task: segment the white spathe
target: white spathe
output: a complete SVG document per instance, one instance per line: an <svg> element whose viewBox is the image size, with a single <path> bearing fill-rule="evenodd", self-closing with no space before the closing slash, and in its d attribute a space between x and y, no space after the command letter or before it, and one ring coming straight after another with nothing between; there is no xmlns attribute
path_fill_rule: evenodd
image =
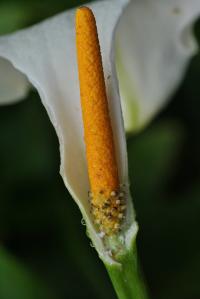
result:
<svg viewBox="0 0 200 299"><path fill-rule="evenodd" d="M117 155L118 164L121 183L128 184L128 170L126 144L118 87L118 82L115 70L114 34L116 29L116 38L117 54L119 58L118 73L120 84L120 92L123 98L125 121L128 129L133 129L132 122L127 114L128 109L141 120L136 123L142 125L152 114L154 110L162 106L168 96L180 80L183 72L194 49L193 45L188 44L192 35L185 36L185 31L197 16L196 11L200 12L200 6L197 1L191 0L189 6L187 1L176 1L179 6L175 7L171 0L158 1L154 0L140 0L136 1L120 0L95 1L88 5L93 11L96 17L102 53L108 98ZM89 234L101 258L108 263L114 263L94 227L89 210L88 195L89 185L83 137L82 117L80 105L75 42L75 30L74 25L75 10L70 10L30 28L11 35L0 37L0 75L1 81L11 90L0 92L0 102L14 101L13 90L17 98L25 96L28 86L27 79L36 88L47 111L59 139L61 162L60 171L66 186L79 207L86 221ZM127 229L124 233L125 246L129 246L131 242L135 237L137 229L131 199L128 203L128 222ZM165 21L162 26L165 11L176 12L177 21L172 24ZM177 57L178 74L173 75ZM177 7L186 12L179 17ZM165 65L170 63L170 52L172 58L173 66ZM175 45L181 50L174 54ZM187 52L183 46L187 39ZM144 23L147 31L149 23L149 31L144 33ZM161 26L160 31L155 31L156 26ZM154 51L161 54L154 57ZM166 51L168 59L161 52ZM170 34L178 33L170 39ZM3 76L9 71L10 76ZM164 85L162 79L168 80ZM171 82L171 76L174 76L173 82ZM167 39L161 37L166 34ZM149 50L143 48L148 45ZM8 71L4 69L8 64ZM135 113L135 106L138 110ZM3 62L4 68L1 67ZM137 124L134 129L138 128Z"/></svg>
<svg viewBox="0 0 200 299"><path fill-rule="evenodd" d="M24 98L26 97L30 87L30 84L27 79L25 75L16 70L13 66L8 60L0 58L0 104L12 104L13 102L20 101Z"/></svg>
<svg viewBox="0 0 200 299"><path fill-rule="evenodd" d="M196 53L198 49L196 41L193 34L193 25L200 14L200 0L132 0L127 7L117 27L116 34L117 58L118 75L126 130L131 132L140 129L148 123L160 110L167 102L169 98L179 84L182 79L191 57Z"/></svg>

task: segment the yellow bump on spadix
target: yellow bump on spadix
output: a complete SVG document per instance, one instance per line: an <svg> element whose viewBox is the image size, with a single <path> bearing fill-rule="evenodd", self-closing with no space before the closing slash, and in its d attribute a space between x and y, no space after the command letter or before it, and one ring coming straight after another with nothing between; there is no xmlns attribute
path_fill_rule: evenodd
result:
<svg viewBox="0 0 200 299"><path fill-rule="evenodd" d="M91 10L86 7L80 7L76 13L76 40L80 90L82 112L84 131L84 137L86 148L86 153L90 186L90 195L91 211L95 222L100 230L109 235L116 233L119 229L123 218L125 207L123 202L124 200L122 196L120 198L120 187L116 157L108 105L100 48L95 18Z"/></svg>

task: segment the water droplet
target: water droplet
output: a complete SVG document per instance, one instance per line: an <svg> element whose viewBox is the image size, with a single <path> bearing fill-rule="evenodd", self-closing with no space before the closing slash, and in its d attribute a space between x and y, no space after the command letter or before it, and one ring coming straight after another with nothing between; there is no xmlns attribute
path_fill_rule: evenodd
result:
<svg viewBox="0 0 200 299"><path fill-rule="evenodd" d="M95 248L94 244L91 242L90 243L90 247Z"/></svg>
<svg viewBox="0 0 200 299"><path fill-rule="evenodd" d="M84 226L86 226L86 223L84 219L82 217L81 222L81 224Z"/></svg>

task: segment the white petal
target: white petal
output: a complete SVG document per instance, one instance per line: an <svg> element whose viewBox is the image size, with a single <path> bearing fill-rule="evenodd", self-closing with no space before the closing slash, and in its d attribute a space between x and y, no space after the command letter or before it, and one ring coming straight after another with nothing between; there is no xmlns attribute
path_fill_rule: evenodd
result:
<svg viewBox="0 0 200 299"><path fill-rule="evenodd" d="M192 32L192 26L194 22L200 14L200 0L132 0L118 24L116 42L118 54L117 64L120 86L120 92L123 99L123 110L125 117L125 126L128 131L138 130L151 120L154 115L165 105L169 97L181 81L191 56L195 54L197 50L197 45Z"/></svg>
<svg viewBox="0 0 200 299"><path fill-rule="evenodd" d="M7 60L0 58L0 104L9 104L20 100L24 98L27 94L30 85L26 77L21 73L14 69L11 63Z"/></svg>
<svg viewBox="0 0 200 299"><path fill-rule="evenodd" d="M105 251L101 239L96 233L89 210L88 195L89 186L83 137L82 120L79 95L79 87L77 71L75 40L74 18L75 16L73 9L31 28L0 39L0 55L11 61L18 70L25 74L38 91L45 107L54 126L59 139L60 146L61 162L60 172L67 187L76 201L87 223L87 227L90 235L101 257L104 253L104 261L113 262ZM114 28L124 6L128 2L125 0L114 0L112 1L98 1L90 5L96 17L102 51L105 76L115 140L121 182L127 183L128 179L128 174L126 146L120 102L113 60L112 41ZM130 209L130 218L133 218L132 209Z"/></svg>

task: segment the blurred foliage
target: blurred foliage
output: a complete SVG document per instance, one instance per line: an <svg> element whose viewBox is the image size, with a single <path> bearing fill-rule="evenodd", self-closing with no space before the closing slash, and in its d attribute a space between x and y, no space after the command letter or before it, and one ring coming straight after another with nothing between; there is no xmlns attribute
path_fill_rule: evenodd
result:
<svg viewBox="0 0 200 299"><path fill-rule="evenodd" d="M0 107L0 182L0 299L8 299L55 298L60 299L97 298L116 298L110 282L102 264L98 259L85 234L85 227L81 225L81 214L65 188L59 174L59 157L57 137L36 92L32 91L27 100L9 107ZM136 136L128 136L128 148L131 186L140 229L138 240L139 254L144 273L153 299L200 299L200 236L199 232L200 226L200 141L199 137L200 121L199 81L200 63L200 54L193 59L182 85L168 106L147 129ZM0 0L0 34L7 33L28 26L47 17L86 1L49 1ZM200 38L200 23L196 27L196 33Z"/></svg>
<svg viewBox="0 0 200 299"><path fill-rule="evenodd" d="M56 298L43 286L39 280L38 280L21 265L20 263L16 262L14 258L3 250L3 248L0 248L0 290L1 298L6 298L25 299L27 298L32 299L36 298L47 299Z"/></svg>

